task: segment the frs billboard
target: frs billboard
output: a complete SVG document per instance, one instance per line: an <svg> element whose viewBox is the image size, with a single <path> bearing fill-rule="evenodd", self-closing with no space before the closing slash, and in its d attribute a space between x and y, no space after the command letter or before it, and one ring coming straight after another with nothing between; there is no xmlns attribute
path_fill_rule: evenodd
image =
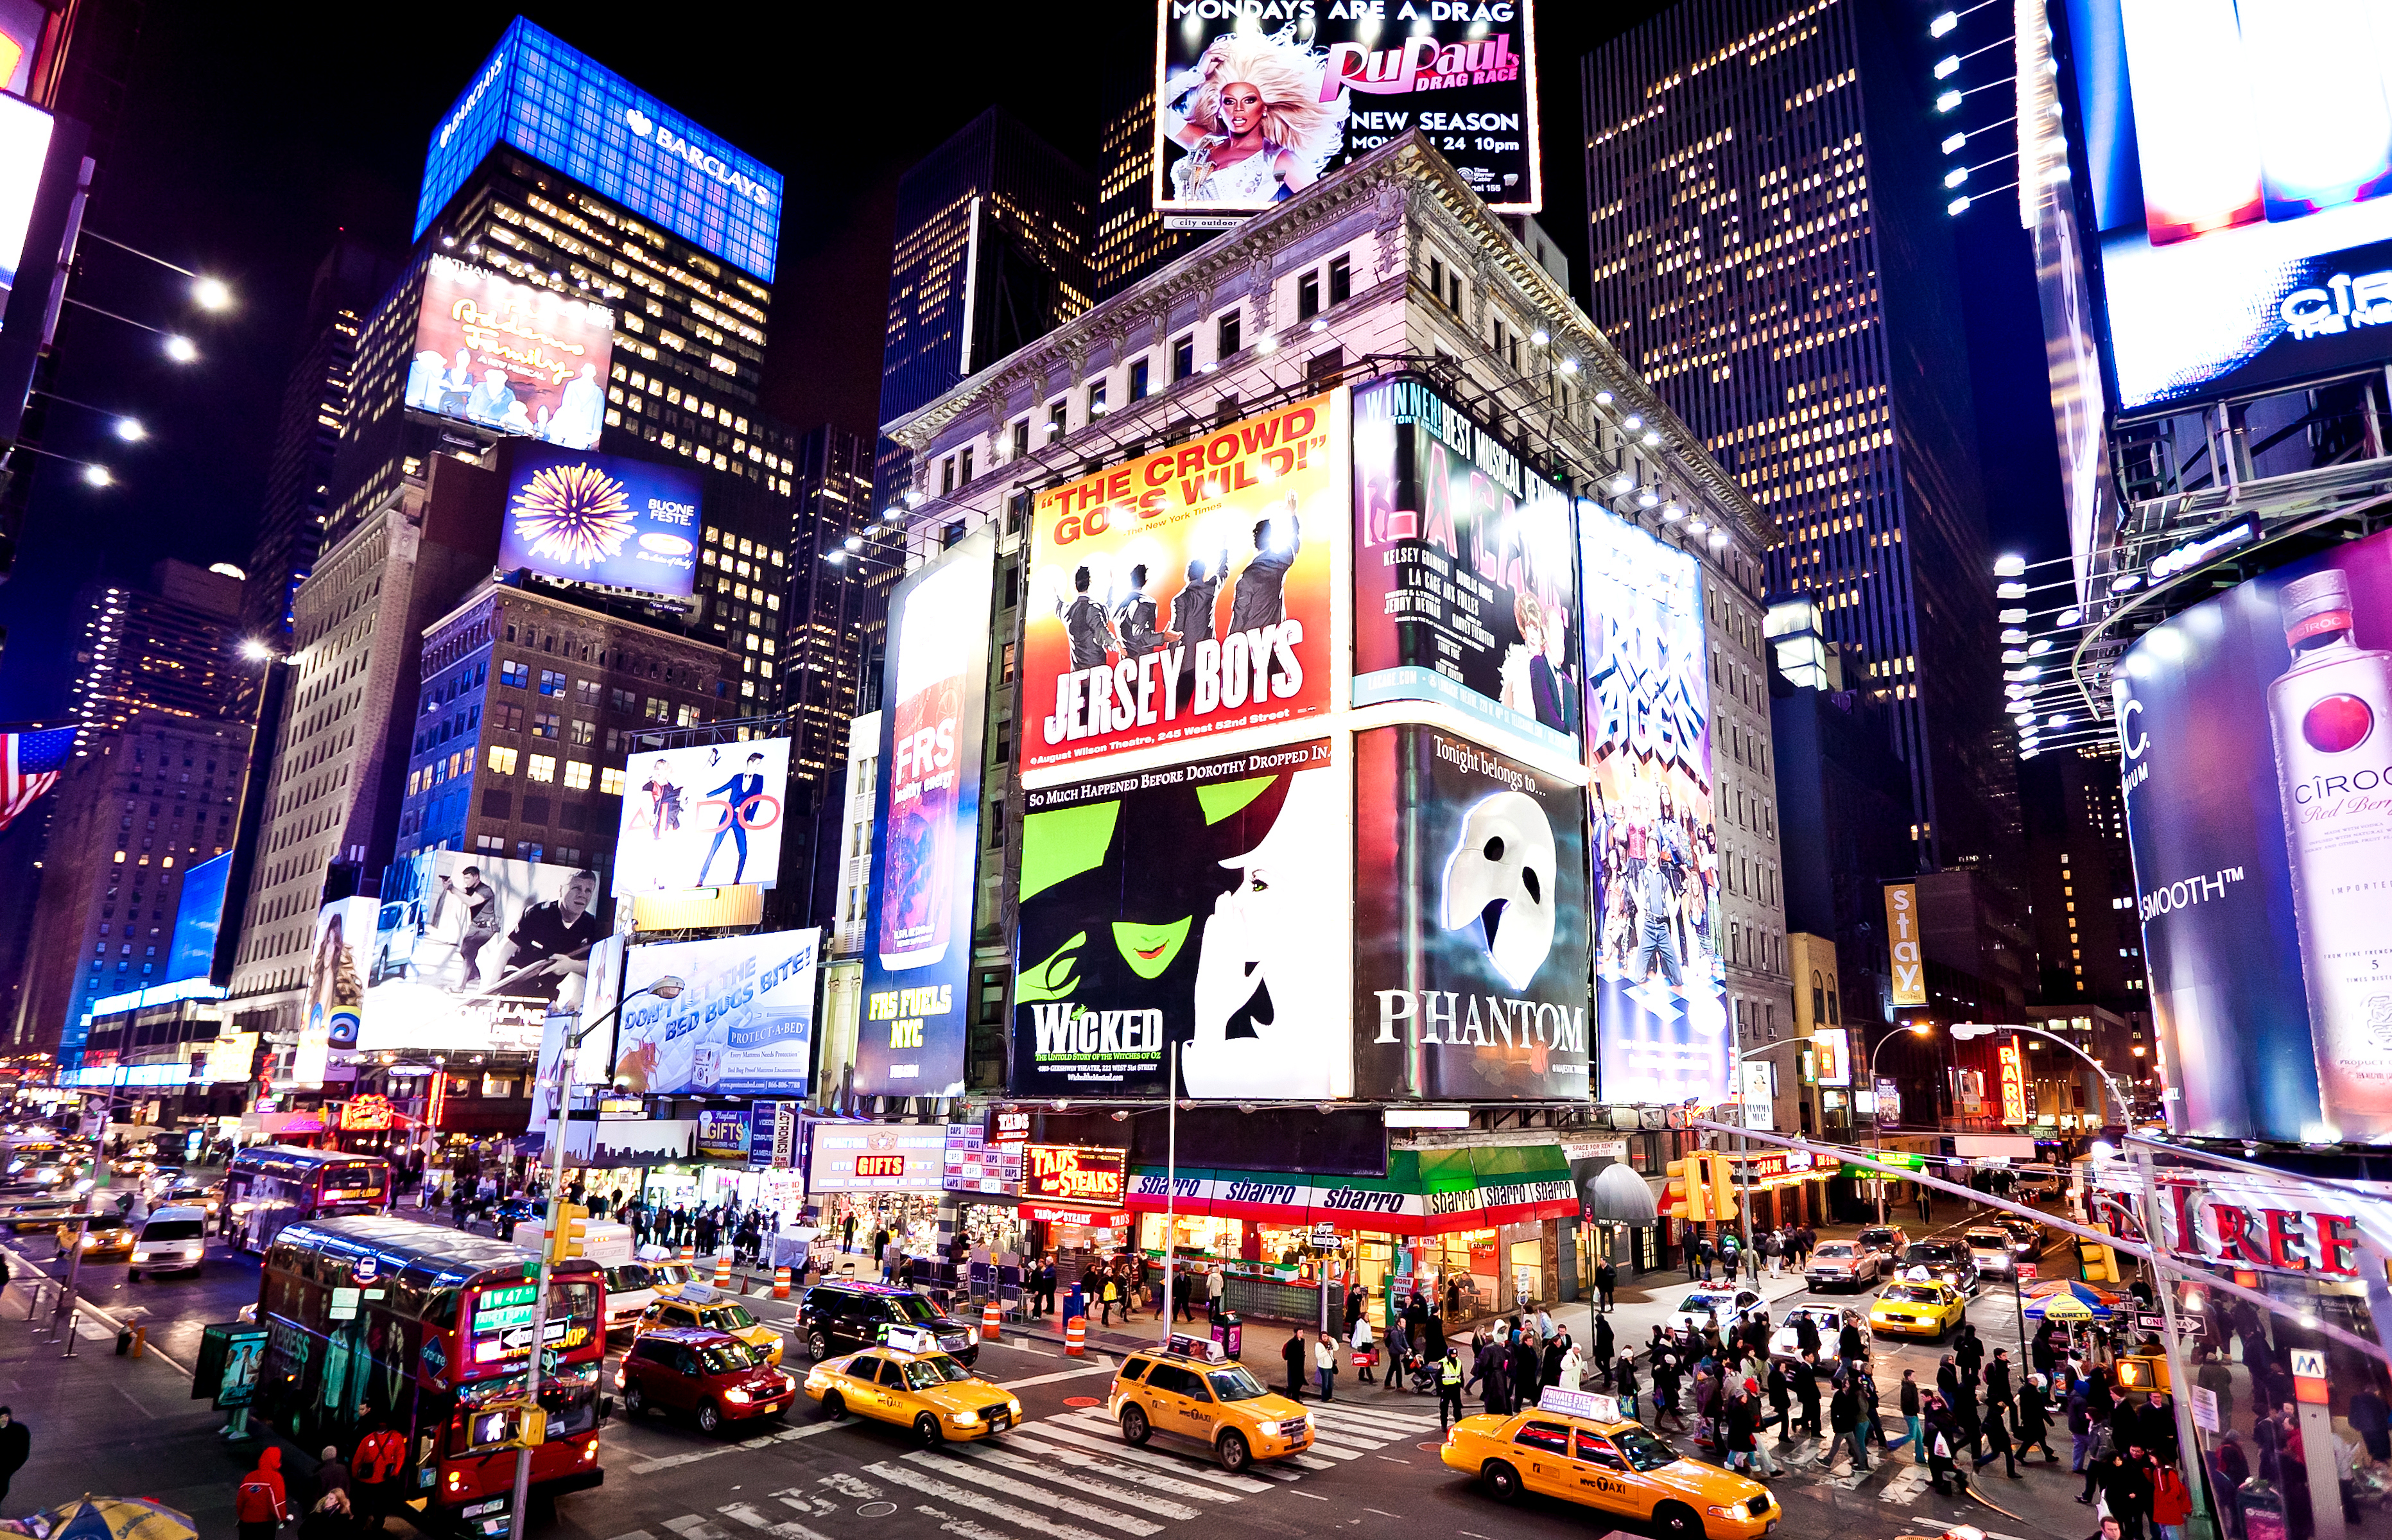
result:
<svg viewBox="0 0 2392 1540"><path fill-rule="evenodd" d="M608 307L514 281L498 273L436 254L428 259L415 345L403 401L410 408L578 449L595 449L604 425L606 379L611 357L613 316Z"/></svg>
<svg viewBox="0 0 2392 1540"><path fill-rule="evenodd" d="M1354 904L1358 1081L1363 1095L1462 1101L1586 1099L1589 1088L1587 868L1581 789L1484 747L1427 727L1396 725L1357 735L1356 820Z"/></svg>
<svg viewBox="0 0 2392 1540"><path fill-rule="evenodd" d="M694 470L553 447L524 446L510 458L508 503L501 525L499 566L509 571L520 568L564 579L623 588L672 597L687 597L694 591L702 484Z"/></svg>
<svg viewBox="0 0 2392 1540"><path fill-rule="evenodd" d="M1216 0L1161 0L1158 14L1154 206L1183 213L1252 212L1291 196L1325 174L1408 132L1419 129L1498 214L1534 214L1540 208L1534 37L1528 0L1490 0L1487 4L1409 5L1392 17L1384 5L1297 2L1284 6L1227 6Z"/></svg>
<svg viewBox="0 0 2392 1540"><path fill-rule="evenodd" d="M1586 731L1597 910L1595 981L1602 1046L1600 1093L1606 1102L1722 1102L1731 1095L1723 963L1721 954L1707 664L1700 572L1695 558L1591 503L1580 504L1586 656Z"/></svg>
<svg viewBox="0 0 2392 1540"><path fill-rule="evenodd" d="M1573 761L1579 757L1580 661L1576 645L1575 552L1568 498L1480 425L1418 381L1398 378L1359 387L1353 395L1355 505L1355 705L1398 700L1436 701Z"/></svg>
<svg viewBox="0 0 2392 1540"><path fill-rule="evenodd" d="M782 737L638 753L628 761L613 877L618 899L722 885L776 886L790 740Z"/></svg>
<svg viewBox="0 0 2392 1540"><path fill-rule="evenodd" d="M995 537L985 526L895 587L889 604L871 884L872 915L855 1068L855 1094L940 1096L961 1094L968 1010Z"/></svg>
<svg viewBox="0 0 2392 1540"><path fill-rule="evenodd" d="M1169 1044L1180 1042L1184 1094L1210 1098L1312 1099L1347 1094L1353 1077L1344 967L1347 930L1348 817L1343 776L1328 741L1315 741L1027 792L1022 823L1011 1086L1020 1095L1165 1096Z"/></svg>
<svg viewBox="0 0 2392 1540"><path fill-rule="evenodd" d="M1034 509L1023 658L1021 764L1024 773L1327 712L1332 707L1332 598L1347 511L1346 393L1339 391L1288 405L1039 495Z"/></svg>
<svg viewBox="0 0 2392 1540"><path fill-rule="evenodd" d="M2392 45L2380 6L2315 6L2233 0L2068 0L2067 6L2115 372L2121 408L2129 412L2381 361L2392 354Z"/></svg>
<svg viewBox="0 0 2392 1540"><path fill-rule="evenodd" d="M2382 904L2392 862L2392 535L2379 535L2282 568L2186 611L2144 635L2113 670L2126 811L2152 998L2172 1087L2170 1126L2185 1135L2230 1139L2392 1141L2392 931Z"/></svg>

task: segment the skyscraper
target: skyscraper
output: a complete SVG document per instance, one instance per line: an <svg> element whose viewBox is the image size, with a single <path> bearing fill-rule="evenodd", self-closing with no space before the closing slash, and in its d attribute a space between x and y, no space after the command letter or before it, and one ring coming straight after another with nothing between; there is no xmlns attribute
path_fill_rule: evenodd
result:
<svg viewBox="0 0 2392 1540"><path fill-rule="evenodd" d="M1089 254L1095 297L1107 298L1211 237L1211 232L1165 229L1163 216L1153 209L1154 84L1152 69L1133 67L1112 71L1108 81L1107 110L1100 135L1098 167Z"/></svg>
<svg viewBox="0 0 2392 1540"><path fill-rule="evenodd" d="M222 564L207 569L170 559L154 565L149 585L95 584L84 593L84 620L77 646L72 716L84 733L80 747L87 752L100 734L124 727L137 712L197 721L234 719L242 716L256 669L240 657L239 612L242 588L240 570Z"/></svg>
<svg viewBox="0 0 2392 1540"><path fill-rule="evenodd" d="M1927 75L1892 43L1913 21L1876 0L1708 0L1676 6L1599 48L1584 61L1592 285L1596 318L1775 524L1781 539L1769 554L1772 589L1816 602L1826 639L1842 647L1847 678L1885 703L1909 778L1911 838L1920 868L1990 867L2005 890L2018 879L2002 872L2016 836L2015 769L2004 730L1986 531L1954 265L1916 84Z"/></svg>

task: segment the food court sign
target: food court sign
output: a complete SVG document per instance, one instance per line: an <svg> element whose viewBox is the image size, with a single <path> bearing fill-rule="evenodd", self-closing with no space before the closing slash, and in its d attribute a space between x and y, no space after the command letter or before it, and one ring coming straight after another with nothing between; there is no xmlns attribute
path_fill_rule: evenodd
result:
<svg viewBox="0 0 2392 1540"><path fill-rule="evenodd" d="M1024 1199L1120 1207L1127 1190L1126 1151L1068 1145L1029 1144L1023 1146L1020 1190Z"/></svg>

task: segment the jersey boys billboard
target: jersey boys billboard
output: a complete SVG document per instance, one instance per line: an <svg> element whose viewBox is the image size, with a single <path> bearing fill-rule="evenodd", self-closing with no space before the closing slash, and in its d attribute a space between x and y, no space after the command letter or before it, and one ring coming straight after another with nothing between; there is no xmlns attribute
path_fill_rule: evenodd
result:
<svg viewBox="0 0 2392 1540"><path fill-rule="evenodd" d="M985 526L895 587L890 601L872 867L873 924L866 950L863 1018L858 1038L854 1089L858 1094L954 1095L962 1092L977 880L981 786L995 537Z"/></svg>
<svg viewBox="0 0 2392 1540"><path fill-rule="evenodd" d="M1447 1100L1583 1099L1589 1091L1588 923L1583 790L1471 742L1425 726L1404 725L1362 731L1355 739L1357 806L1372 811L1356 821L1354 902L1357 1081L1362 1095Z"/></svg>
<svg viewBox="0 0 2392 1540"><path fill-rule="evenodd" d="M1160 0L1158 18L1154 207L1191 214L1253 212L1290 197L1324 175L1410 131L1420 130L1495 213L1533 214L1540 208L1533 26L1528 0L1387 6L1346 0L1293 0L1286 5L1232 6L1215 0Z"/></svg>
<svg viewBox="0 0 2392 1540"><path fill-rule="evenodd" d="M1721 1102L1730 1097L1730 1054L1719 929L1707 661L1700 570L1695 558L1591 503L1580 504L1586 646L1586 726L1591 835L1597 898L1595 980L1601 1040L1601 1090L1608 1102Z"/></svg>
<svg viewBox="0 0 2392 1540"><path fill-rule="evenodd" d="M1295 402L1041 494L1035 502L1023 652L1021 767L1026 773L1127 751L1190 743L1234 729L1290 721L1332 708L1332 588L1347 518L1346 395L1340 391Z"/></svg>
<svg viewBox="0 0 2392 1540"><path fill-rule="evenodd" d="M1210 1098L1317 1098L1348 1094L1352 1064L1344 976L1347 866L1345 769L1324 739L1027 792L1021 842L1011 1084L1023 1094L1165 1096L1169 1044L1179 1043L1183 1094Z"/></svg>
<svg viewBox="0 0 2392 1540"><path fill-rule="evenodd" d="M1359 387L1353 395L1355 503L1355 703L1358 706L1401 699L1436 701L1573 760L1578 757L1579 661L1574 641L1576 615L1575 552L1568 498L1487 431L1421 382L1398 378Z"/></svg>

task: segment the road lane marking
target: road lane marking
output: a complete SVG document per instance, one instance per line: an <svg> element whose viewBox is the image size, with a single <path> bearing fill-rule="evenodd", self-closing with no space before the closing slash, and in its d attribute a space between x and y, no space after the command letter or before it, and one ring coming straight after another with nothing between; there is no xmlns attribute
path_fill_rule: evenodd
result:
<svg viewBox="0 0 2392 1540"><path fill-rule="evenodd" d="M1038 1504L1094 1523L1102 1524L1139 1538L1157 1533L1163 1526L1025 1482L971 1461L948 1461L944 1452L916 1451L902 1457L905 1460L948 1471L956 1477L1027 1502Z"/></svg>
<svg viewBox="0 0 2392 1540"><path fill-rule="evenodd" d="M1103 1373L1111 1373L1115 1366L1109 1358L1095 1364L1023 1378L998 1382L1001 1389L1015 1390Z"/></svg>
<svg viewBox="0 0 2392 1540"><path fill-rule="evenodd" d="M1060 1522L1049 1517L995 1500L985 1494L956 1485L896 1462L884 1462L866 1468L872 1474L933 1497L994 1516L1034 1533L1058 1536L1061 1540L1104 1540L1097 1533ZM1162 1526L1150 1525L1132 1534L1151 1534Z"/></svg>
<svg viewBox="0 0 2392 1540"><path fill-rule="evenodd" d="M956 1445L950 1452L969 1461L990 1464L1131 1507L1181 1520L1197 1518L1201 1510L1127 1486L1116 1486L1093 1475L1068 1475L1038 1461L983 1443Z"/></svg>

